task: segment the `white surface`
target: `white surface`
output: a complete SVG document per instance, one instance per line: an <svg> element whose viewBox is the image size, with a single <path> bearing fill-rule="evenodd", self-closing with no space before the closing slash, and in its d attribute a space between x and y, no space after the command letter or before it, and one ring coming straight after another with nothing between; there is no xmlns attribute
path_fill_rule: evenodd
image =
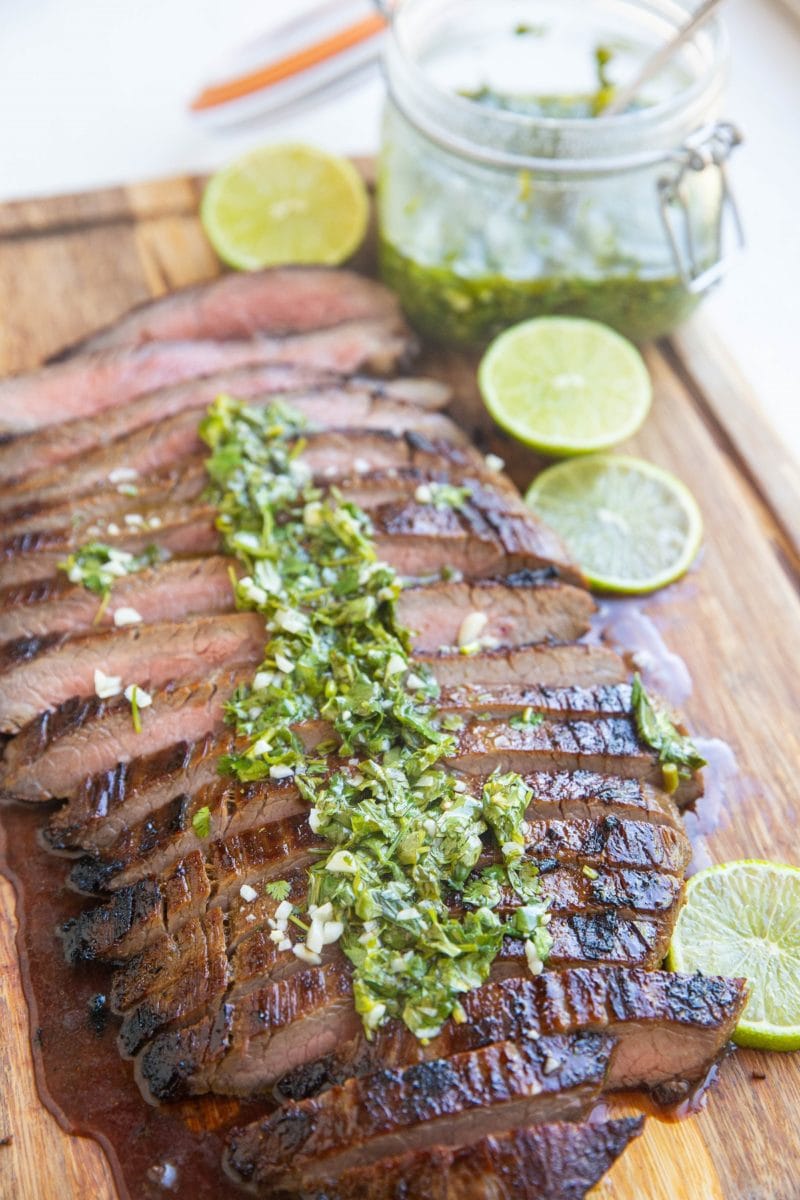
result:
<svg viewBox="0 0 800 1200"><path fill-rule="evenodd" d="M308 6L305 0L0 0L0 199L55 193L215 166L255 144L269 140L304 139L341 152L369 152L377 147L381 84L375 73L353 90L284 116L274 115L232 131L213 131L190 116L186 103L221 55L240 41ZM707 306L784 441L800 454L800 22L778 0L729 0L726 11L734 52L728 112L744 129L748 144L739 152L731 171L748 230L748 252Z"/></svg>

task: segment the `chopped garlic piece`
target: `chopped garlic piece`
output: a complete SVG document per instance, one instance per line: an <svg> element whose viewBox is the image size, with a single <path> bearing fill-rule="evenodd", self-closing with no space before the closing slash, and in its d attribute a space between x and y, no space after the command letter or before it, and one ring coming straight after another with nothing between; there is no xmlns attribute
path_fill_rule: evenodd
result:
<svg viewBox="0 0 800 1200"><path fill-rule="evenodd" d="M132 607L122 606L114 611L113 618L115 627L123 627L141 623L143 618L139 612Z"/></svg>
<svg viewBox="0 0 800 1200"><path fill-rule="evenodd" d="M258 893L253 887L246 883L241 885L239 892L241 898L247 902L250 903L257 899Z"/></svg>
<svg viewBox="0 0 800 1200"><path fill-rule="evenodd" d="M531 940L526 940L524 946L527 963L530 971L534 975L541 974L543 970L543 962L539 957L534 944Z"/></svg>
<svg viewBox="0 0 800 1200"><path fill-rule="evenodd" d="M461 624L457 639L459 647L466 647L480 638L488 622L488 617L486 613L478 611L473 611L466 616Z"/></svg>
<svg viewBox="0 0 800 1200"><path fill-rule="evenodd" d="M485 462L486 466L490 471L499 472L503 470L505 463L503 459L494 453L490 453L485 456Z"/></svg>
<svg viewBox="0 0 800 1200"><path fill-rule="evenodd" d="M309 950L307 946L301 942L293 946L292 949L295 956L311 965L321 965L322 960L320 955Z"/></svg>
<svg viewBox="0 0 800 1200"><path fill-rule="evenodd" d="M288 920L289 916L292 914L294 906L290 901L284 899L278 906L275 911L275 919L279 922Z"/></svg>
<svg viewBox="0 0 800 1200"><path fill-rule="evenodd" d="M137 513L130 513L124 515L124 521L127 526L131 528L141 528L144 524L144 519L142 515Z"/></svg>
<svg viewBox="0 0 800 1200"><path fill-rule="evenodd" d="M551 1055L548 1055L545 1060L542 1070L545 1075L549 1075L558 1070L561 1064L560 1060Z"/></svg>
<svg viewBox="0 0 800 1200"><path fill-rule="evenodd" d="M272 780L281 780L293 777L294 773L293 769L287 765L275 765L270 767L269 773Z"/></svg>
<svg viewBox="0 0 800 1200"><path fill-rule="evenodd" d="M149 707L152 703L152 695L137 685L133 684L125 688L124 694L126 699L131 703L135 694L136 698L136 702L139 709Z"/></svg>
<svg viewBox="0 0 800 1200"><path fill-rule="evenodd" d="M109 473L108 478L109 482L113 484L124 482L129 482L138 478L138 470L131 468L122 466L116 468Z"/></svg>
<svg viewBox="0 0 800 1200"><path fill-rule="evenodd" d="M94 686L96 695L102 699L110 698L120 694L122 690L122 677L107 675L97 667L94 672Z"/></svg>

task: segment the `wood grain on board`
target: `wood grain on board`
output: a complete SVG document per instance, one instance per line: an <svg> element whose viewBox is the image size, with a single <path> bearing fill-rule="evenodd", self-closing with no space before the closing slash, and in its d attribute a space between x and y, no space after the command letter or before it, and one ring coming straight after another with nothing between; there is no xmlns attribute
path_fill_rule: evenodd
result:
<svg viewBox="0 0 800 1200"><path fill-rule="evenodd" d="M641 606L657 624L668 645L688 663L695 688L685 707L695 732L727 741L737 757L740 772L728 785L722 819L706 843L713 861L752 856L800 862L796 832L800 632L800 486L795 465L766 428L725 350L698 320L676 338L647 352L657 397L645 429L624 448L673 470L691 486L705 515L707 534L702 558L687 579ZM195 218L200 181L184 178L75 196L0 205L0 374L26 368L152 295L214 275L219 268ZM800 1161L800 1063L797 1056L738 1052L725 1062L705 1111L677 1123L651 1116L643 1134L594 1192L598 1200L790 1200L800 1195L797 1166ZM39 1101L34 1087L29 1022L16 959L14 900L10 886L0 879L0 1095L0 1156L0 1199L7 1200L116 1200L117 1194L106 1158L98 1143L66 1134ZM525 484L538 464L485 424L468 362L437 354L434 367L459 385L454 414L467 425L481 426L494 449L506 458L518 483Z"/></svg>

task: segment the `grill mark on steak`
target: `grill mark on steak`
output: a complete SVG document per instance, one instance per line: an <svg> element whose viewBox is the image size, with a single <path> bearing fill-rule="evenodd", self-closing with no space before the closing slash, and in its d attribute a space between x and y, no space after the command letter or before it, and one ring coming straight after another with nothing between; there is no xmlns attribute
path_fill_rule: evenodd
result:
<svg viewBox="0 0 800 1200"><path fill-rule="evenodd" d="M313 366L345 374L363 370L387 375L407 362L416 345L404 322L395 316L342 323L327 330L288 336L221 343L212 341L165 341L137 347L108 348L0 381L0 434L17 434L72 419L92 416L162 387L243 366L273 362Z"/></svg>
<svg viewBox="0 0 800 1200"><path fill-rule="evenodd" d="M177 290L134 307L109 326L60 351L50 362L115 346L133 346L155 341L210 338L220 342L266 334L277 336L323 329L350 320L399 316L397 297L381 284L351 271L317 267L284 266L252 273L229 273L207 282Z"/></svg>
<svg viewBox="0 0 800 1200"><path fill-rule="evenodd" d="M382 1160L378 1170L373 1166L345 1171L335 1180L326 1180L321 1191L310 1181L303 1181L303 1193L307 1200L404 1200L423 1196L428 1200L497 1200L499 1194L521 1200L578 1200L598 1182L643 1127L644 1117L630 1117L606 1122L546 1124L477 1139L468 1145L454 1148L438 1146ZM261 1195L276 1195L268 1183Z"/></svg>
<svg viewBox="0 0 800 1200"><path fill-rule="evenodd" d="M294 1187L330 1178L351 1167L364 1167L384 1157L441 1145L455 1147L475 1140L476 1130L489 1135L541 1121L573 1120L584 1114L603 1086L614 1041L589 1033L518 1044L507 1042L397 1070L381 1069L362 1079L354 1079L315 1098L286 1104L275 1113L229 1134L227 1166L236 1178L256 1186Z"/></svg>
<svg viewBox="0 0 800 1200"><path fill-rule="evenodd" d="M588 1030L610 1033L617 1041L606 1084L610 1089L645 1088L651 1091L669 1084L676 1093L703 1078L726 1046L747 998L744 980L634 968L577 967L565 970L548 970L536 977L518 977L489 982L464 996L465 1023L447 1022L441 1033L424 1045L398 1020L381 1027L370 1042L361 1031L354 1040L324 1060L289 1074L275 1087L278 1098L300 1099L354 1076L366 1074L380 1066L399 1067L430 1058L443 1057L500 1041Z"/></svg>

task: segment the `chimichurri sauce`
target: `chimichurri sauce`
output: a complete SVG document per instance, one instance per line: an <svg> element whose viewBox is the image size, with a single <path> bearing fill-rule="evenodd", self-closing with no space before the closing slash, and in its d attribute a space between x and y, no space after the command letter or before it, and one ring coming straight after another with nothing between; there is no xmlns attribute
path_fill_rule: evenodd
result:
<svg viewBox="0 0 800 1200"><path fill-rule="evenodd" d="M647 279L628 269L623 273L610 273L592 278L566 274L528 279L511 279L499 274L465 276L444 265L419 263L382 238L379 251L382 277L397 294L411 322L422 334L435 341L461 345L481 345L512 324L535 316L559 314L576 315L604 322L636 341L646 341L661 335L688 317L697 305L699 298L689 293L677 275Z"/></svg>

